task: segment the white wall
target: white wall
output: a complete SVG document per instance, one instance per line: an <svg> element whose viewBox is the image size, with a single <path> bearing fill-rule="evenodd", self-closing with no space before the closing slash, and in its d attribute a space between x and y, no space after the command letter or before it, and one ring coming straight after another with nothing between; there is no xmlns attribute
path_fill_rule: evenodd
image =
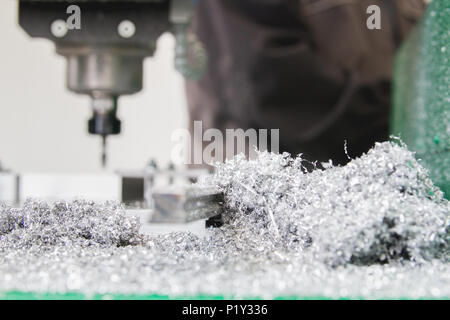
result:
<svg viewBox="0 0 450 320"><path fill-rule="evenodd" d="M17 24L17 4L15 0L0 0L0 160L3 165L19 172L91 172L100 171L100 138L87 134L86 123L91 114L88 97L76 95L69 92L65 89L65 59L55 54L53 43L46 40L29 38ZM119 105L119 116L122 121L123 129L120 137L109 137L109 161L108 170L141 168L152 156L160 163L167 163L170 158L171 146L170 137L173 130L187 126L187 112L182 78L173 69L173 50L174 42L171 35L165 34L159 40L155 57L146 59L145 68L144 91L134 96L121 97Z"/></svg>

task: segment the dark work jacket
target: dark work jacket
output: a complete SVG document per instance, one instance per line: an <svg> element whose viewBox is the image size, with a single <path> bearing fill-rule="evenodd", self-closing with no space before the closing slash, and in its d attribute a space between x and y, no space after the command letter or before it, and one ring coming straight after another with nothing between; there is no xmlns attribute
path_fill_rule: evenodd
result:
<svg viewBox="0 0 450 320"><path fill-rule="evenodd" d="M201 79L186 83L191 128L194 120L203 120L203 130L210 128L224 129L229 128L280 129L280 151L287 151L293 154L303 153L309 160L325 161L332 158L334 163L345 163L348 159L344 151L344 143L346 139L350 156L357 156L366 151L377 141L388 140L389 129L392 65L395 51L424 11L425 6L422 0L200 0L197 7L194 26L194 31L205 46L209 59L207 70ZM369 30L366 25L369 15L366 11L368 6L374 4L381 8L381 30Z"/></svg>

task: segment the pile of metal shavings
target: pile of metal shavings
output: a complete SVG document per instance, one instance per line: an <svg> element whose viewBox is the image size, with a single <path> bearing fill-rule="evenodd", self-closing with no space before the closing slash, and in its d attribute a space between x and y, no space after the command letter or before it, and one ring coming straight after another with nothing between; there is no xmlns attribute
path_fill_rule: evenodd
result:
<svg viewBox="0 0 450 320"><path fill-rule="evenodd" d="M420 262L436 259L450 260L450 205L438 188L434 187L425 170L415 159L413 153L407 151L404 146L387 142L378 144L366 154L342 167L326 163L309 174L301 157L293 158L288 154L260 153L256 160L247 161L242 154L218 167L217 174L210 179L209 183L219 186L225 194L227 206L236 214L226 216L226 230L247 243L262 244L286 250L296 250L332 266L351 264L362 265L385 264L395 260L408 260Z"/></svg>
<svg viewBox="0 0 450 320"><path fill-rule="evenodd" d="M27 200L22 208L13 208L0 204L0 250L3 252L14 249L49 248L56 246L73 246L88 247L93 246L102 247L134 245L140 242L142 238L139 234L140 225L138 219L126 216L120 203L111 201L101 205L91 201L76 200L71 203L59 202L52 204L40 201Z"/></svg>
<svg viewBox="0 0 450 320"><path fill-rule="evenodd" d="M226 206L225 223L221 228L209 229L203 238L184 231L158 236L139 235L137 222L126 214L121 205L115 203L97 204L81 201L51 205L31 200L20 210L4 206L0 208L0 292L16 291L31 292L82 292L88 297L98 293L184 296L221 295L228 297L316 297L391 298L450 297L449 230L450 205L430 181L426 172L405 147L387 142L376 145L370 152L342 167L325 164L308 174L303 168L301 157L293 158L286 154L259 153L258 159L249 161L240 156L217 167L217 172L199 185L221 188L224 193Z"/></svg>

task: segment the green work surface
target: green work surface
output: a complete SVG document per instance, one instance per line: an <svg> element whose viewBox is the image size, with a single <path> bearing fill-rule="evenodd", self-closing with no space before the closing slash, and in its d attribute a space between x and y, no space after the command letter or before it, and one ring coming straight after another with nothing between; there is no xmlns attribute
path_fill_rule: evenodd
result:
<svg viewBox="0 0 450 320"><path fill-rule="evenodd" d="M129 294L101 294L87 295L80 293L38 293L16 292L8 292L0 295L0 300L170 300L186 300L190 299L195 300L223 300L234 299L234 296L210 295L180 296L174 296L151 294L147 295ZM334 298L323 296L282 296L280 297L275 297L274 300L363 300L363 298L357 297L344 297ZM387 297L382 299L405 300L411 299L407 297ZM246 297L243 299L257 300L261 300L261 297ZM450 300L447 296L440 298L431 298L432 299ZM430 298L424 297L420 297L421 300L429 300Z"/></svg>
<svg viewBox="0 0 450 320"><path fill-rule="evenodd" d="M394 74L394 101L391 131L393 135L398 136L406 143L410 150L415 151L418 158L429 171L432 181L443 190L448 199L450 195L450 2L446 0L434 0L428 7L424 17L401 48L396 58Z"/></svg>

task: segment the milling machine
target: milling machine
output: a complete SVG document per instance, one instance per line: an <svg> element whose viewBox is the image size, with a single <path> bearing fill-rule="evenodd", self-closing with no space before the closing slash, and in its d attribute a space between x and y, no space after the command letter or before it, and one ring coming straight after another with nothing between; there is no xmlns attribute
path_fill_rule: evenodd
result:
<svg viewBox="0 0 450 320"><path fill-rule="evenodd" d="M117 117L118 101L120 96L135 94L143 89L143 61L154 54L158 37L166 31L172 32L176 38L175 55L175 68L185 77L195 77L201 74L206 62L205 53L201 45L189 30L194 8L193 0L19 0L19 24L32 38L45 38L55 43L57 53L65 57L67 61L66 80L68 89L73 92L91 96L92 116L88 123L88 133L102 137L102 165L107 165L106 144L108 135L118 135L121 130L121 122Z"/></svg>
<svg viewBox="0 0 450 320"><path fill-rule="evenodd" d="M165 32L172 32L175 38L175 69L188 79L200 76L206 64L206 54L201 44L189 29L195 5L194 0L17 0L19 4L19 24L31 38L44 38L54 42L57 53L65 57L67 61L66 77L67 89L75 93L87 95L91 97L92 116L88 121L88 133L102 137L102 165L107 165L106 144L108 135L118 135L121 130L121 121L117 118L118 101L121 96L135 94L143 89L143 63L145 58L153 56L158 38ZM119 172L112 175L28 174L18 174L0 169L0 201L21 205L29 197L44 199L51 201L79 197L95 200L117 199L134 209L144 209L144 213L151 211L152 222L182 223L217 216L220 212L221 195L218 191L192 189L189 184L208 172L204 170L188 170L172 166L161 168L151 161L144 169L133 172Z"/></svg>

